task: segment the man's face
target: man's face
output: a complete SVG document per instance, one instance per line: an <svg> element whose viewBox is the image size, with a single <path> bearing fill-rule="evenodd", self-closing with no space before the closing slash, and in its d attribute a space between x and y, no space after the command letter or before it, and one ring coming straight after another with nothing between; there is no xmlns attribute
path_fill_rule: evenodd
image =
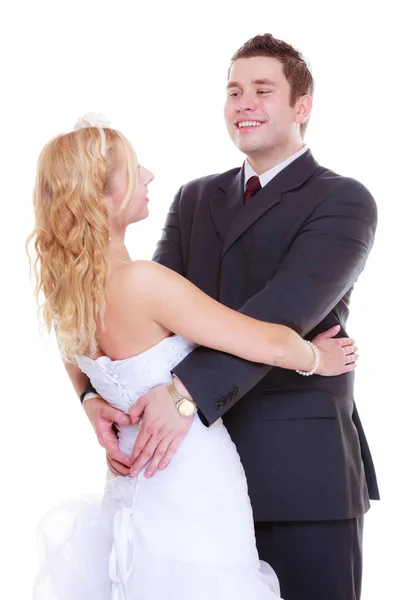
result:
<svg viewBox="0 0 400 600"><path fill-rule="evenodd" d="M287 146L292 138L298 136L299 126L297 122L299 100L294 107L290 107L290 87L283 72L283 66L277 59L265 57L255 57L235 60L231 68L227 88L227 96L224 111L225 120L231 138L240 151L250 157L256 157L272 150Z"/></svg>

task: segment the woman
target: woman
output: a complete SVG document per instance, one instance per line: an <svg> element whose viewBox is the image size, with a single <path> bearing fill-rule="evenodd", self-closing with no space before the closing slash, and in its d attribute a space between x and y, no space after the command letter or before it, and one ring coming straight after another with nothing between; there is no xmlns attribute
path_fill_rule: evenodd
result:
<svg viewBox="0 0 400 600"><path fill-rule="evenodd" d="M123 135L97 121L84 120L76 131L59 136L47 144L39 158L35 197L35 243L38 270L37 293L44 292L44 319L49 329L54 326L64 362L78 392L82 389L85 376L111 405L127 413L132 404L150 388L169 381L171 369L199 344L254 361L295 370L302 374L336 375L354 370L357 355L351 339L334 340L325 335L308 344L286 326L261 322L227 308L213 300L175 272L149 261L131 261L123 240L127 226L148 216L147 186L154 176L138 164L135 153ZM35 598L118 600L273 600L279 597L279 585L272 568L258 560L246 480L238 454L221 420L206 429L195 414L191 428L168 468L147 479L143 471L135 478L109 475L103 502L85 501L66 506L46 519L42 527L53 530L46 537L48 553L35 588ZM117 427L120 450L130 456L141 424ZM50 539L60 524L60 514L70 516L68 532L53 543Z"/></svg>

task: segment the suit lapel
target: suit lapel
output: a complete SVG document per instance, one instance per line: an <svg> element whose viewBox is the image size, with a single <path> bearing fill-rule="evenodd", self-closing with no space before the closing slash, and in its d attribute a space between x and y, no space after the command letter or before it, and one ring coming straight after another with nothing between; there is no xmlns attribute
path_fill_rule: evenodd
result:
<svg viewBox="0 0 400 600"><path fill-rule="evenodd" d="M270 183L265 186L244 206L244 201L243 190L241 195L242 201L242 209L236 216L228 230L224 242L222 255L224 255L242 234L248 229L262 216L266 213L274 206L281 201L282 190L280 186L274 185L274 179Z"/></svg>
<svg viewBox="0 0 400 600"><path fill-rule="evenodd" d="M232 176L232 172L220 185L217 194L210 199L210 209L215 226L223 243L223 249L222 256L226 253L242 234L248 229L260 218L281 201L285 192L298 188L314 173L318 166L309 149L305 154L297 159L272 179L267 185L263 187L251 201L244 205L244 166Z"/></svg>
<svg viewBox="0 0 400 600"><path fill-rule="evenodd" d="M223 242L231 223L243 207L244 166L241 169L235 170L234 175L231 170L225 179L221 182L215 195L209 199L211 215L215 226L219 236Z"/></svg>

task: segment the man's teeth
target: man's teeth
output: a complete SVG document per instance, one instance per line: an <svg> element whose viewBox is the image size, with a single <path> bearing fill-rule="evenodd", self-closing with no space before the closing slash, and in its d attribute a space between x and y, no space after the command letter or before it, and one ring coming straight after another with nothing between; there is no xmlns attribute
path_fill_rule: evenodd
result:
<svg viewBox="0 0 400 600"><path fill-rule="evenodd" d="M248 127L257 127L261 125L262 125L262 123L257 121L247 121L238 123L238 128Z"/></svg>

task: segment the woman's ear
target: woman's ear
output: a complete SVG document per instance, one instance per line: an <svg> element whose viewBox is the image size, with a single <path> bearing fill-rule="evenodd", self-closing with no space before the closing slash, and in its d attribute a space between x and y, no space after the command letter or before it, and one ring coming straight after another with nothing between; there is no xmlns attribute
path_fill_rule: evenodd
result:
<svg viewBox="0 0 400 600"><path fill-rule="evenodd" d="M103 199L106 206L108 212L110 216L113 216L114 212L114 200L112 196L113 195L106 193L108 194L103 194Z"/></svg>

